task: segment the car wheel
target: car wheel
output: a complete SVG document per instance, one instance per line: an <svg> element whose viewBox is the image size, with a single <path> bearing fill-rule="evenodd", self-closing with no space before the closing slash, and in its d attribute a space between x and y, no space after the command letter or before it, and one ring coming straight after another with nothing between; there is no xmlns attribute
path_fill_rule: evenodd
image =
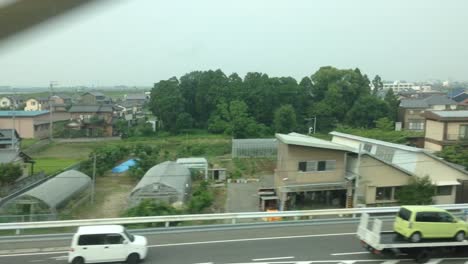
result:
<svg viewBox="0 0 468 264"><path fill-rule="evenodd" d="M127 264L136 264L138 263L140 259L138 254L134 253L133 253L129 255L127 259Z"/></svg>
<svg viewBox="0 0 468 264"><path fill-rule="evenodd" d="M455 236L455 240L460 242L464 240L465 240L465 232L463 231L459 231Z"/></svg>
<svg viewBox="0 0 468 264"><path fill-rule="evenodd" d="M414 243L420 242L421 240L421 234L418 232L413 233L410 237L410 241Z"/></svg>
<svg viewBox="0 0 468 264"><path fill-rule="evenodd" d="M76 257L76 259L75 257L71 263L72 264L83 264L85 263L83 258L81 257Z"/></svg>
<svg viewBox="0 0 468 264"><path fill-rule="evenodd" d="M430 259L431 255L429 251L427 250L422 250L416 254L415 258L415 262L420 263L425 263Z"/></svg>

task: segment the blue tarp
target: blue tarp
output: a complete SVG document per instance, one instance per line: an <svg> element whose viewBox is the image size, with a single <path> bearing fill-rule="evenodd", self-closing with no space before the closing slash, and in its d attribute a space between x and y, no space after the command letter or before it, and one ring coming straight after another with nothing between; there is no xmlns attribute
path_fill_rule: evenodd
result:
<svg viewBox="0 0 468 264"><path fill-rule="evenodd" d="M136 165L136 161L134 159L130 159L120 164L112 169L112 172L115 173L121 173L126 171L131 167Z"/></svg>

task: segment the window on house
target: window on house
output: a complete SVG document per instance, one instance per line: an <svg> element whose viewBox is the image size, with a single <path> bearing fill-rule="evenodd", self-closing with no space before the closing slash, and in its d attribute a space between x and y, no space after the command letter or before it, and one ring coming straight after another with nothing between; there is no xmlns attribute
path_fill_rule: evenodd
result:
<svg viewBox="0 0 468 264"><path fill-rule="evenodd" d="M451 186L438 186L436 189L436 195L439 196L448 195L452 195L452 191L453 187Z"/></svg>
<svg viewBox="0 0 468 264"><path fill-rule="evenodd" d="M328 160L324 161L302 161L298 163L298 170L303 172L322 171L331 171L336 169L336 161L334 160Z"/></svg>
<svg viewBox="0 0 468 264"><path fill-rule="evenodd" d="M392 162L395 152L395 150L391 148L383 146L378 146L376 150L376 156L387 162Z"/></svg>
<svg viewBox="0 0 468 264"><path fill-rule="evenodd" d="M368 143L365 143L363 149L365 151L369 153L370 153L372 149L372 145Z"/></svg>
<svg viewBox="0 0 468 264"><path fill-rule="evenodd" d="M325 171L326 169L326 161L318 161L318 169L316 170L321 171Z"/></svg>
<svg viewBox="0 0 468 264"><path fill-rule="evenodd" d="M413 130L423 130L424 128L424 120L416 119L410 119L408 120L409 126L408 124L408 129Z"/></svg>
<svg viewBox="0 0 468 264"><path fill-rule="evenodd" d="M460 125L459 128L459 137L461 140L468 139L468 125Z"/></svg>
<svg viewBox="0 0 468 264"><path fill-rule="evenodd" d="M376 190L376 200L393 200L393 191L394 187L377 187Z"/></svg>

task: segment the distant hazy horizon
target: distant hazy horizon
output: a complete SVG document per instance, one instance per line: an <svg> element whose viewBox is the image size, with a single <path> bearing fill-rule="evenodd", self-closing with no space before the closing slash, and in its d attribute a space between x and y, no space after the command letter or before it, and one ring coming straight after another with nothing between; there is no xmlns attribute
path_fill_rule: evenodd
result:
<svg viewBox="0 0 468 264"><path fill-rule="evenodd" d="M347 1L337 0L240 0L234 1L212 0L184 1L140 0L113 0L85 8L65 17L55 20L0 44L0 86L29 87L47 87L50 81L56 81L59 86L79 86L96 87L126 85L151 87L156 81L198 70L220 69L227 75L236 72L242 77L248 72L263 72L271 76L291 76L299 81L302 77L311 75L322 66L332 66L343 69L358 68L372 79L377 73L386 81L404 80L413 82L434 80L467 81L468 77L468 22L466 16L468 1L417 0L409 1L402 0L386 1L362 0Z"/></svg>

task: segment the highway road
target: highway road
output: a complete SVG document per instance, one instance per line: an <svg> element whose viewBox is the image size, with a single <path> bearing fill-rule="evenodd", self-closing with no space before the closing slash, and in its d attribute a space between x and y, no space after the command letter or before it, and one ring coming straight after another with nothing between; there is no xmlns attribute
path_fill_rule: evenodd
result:
<svg viewBox="0 0 468 264"><path fill-rule="evenodd" d="M414 263L403 256L397 257L387 257L371 255L363 249L355 235L357 223L335 223L333 224L311 224L284 226L227 227L214 230L207 230L203 229L152 233L146 235L149 242L149 254L144 263L173 264L267 264L291 264L334 263L351 264L358 263L381 264ZM69 238L63 239L49 239L38 241L25 241L17 242L0 240L0 264L21 263L48 263L57 264L66 263L67 250L70 242ZM430 260L429 264L446 264L457 263L468 264L468 256L451 256L447 254L436 256Z"/></svg>

